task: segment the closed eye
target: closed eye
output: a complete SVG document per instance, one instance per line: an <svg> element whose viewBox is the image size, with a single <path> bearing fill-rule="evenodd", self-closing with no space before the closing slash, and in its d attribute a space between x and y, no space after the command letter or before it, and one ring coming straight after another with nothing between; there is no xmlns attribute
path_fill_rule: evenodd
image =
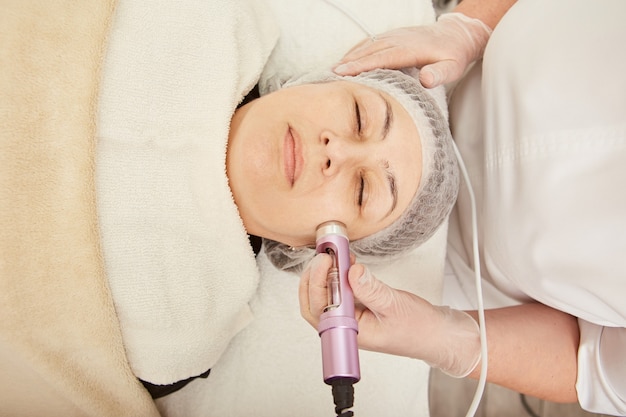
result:
<svg viewBox="0 0 626 417"><path fill-rule="evenodd" d="M360 107L358 102L355 97L354 103L355 107L356 130L359 135L361 134L362 128L361 114Z"/></svg>
<svg viewBox="0 0 626 417"><path fill-rule="evenodd" d="M359 206L361 207L363 203L364 192L365 186L364 176L361 173L359 177L360 179L360 183L359 188L357 201Z"/></svg>

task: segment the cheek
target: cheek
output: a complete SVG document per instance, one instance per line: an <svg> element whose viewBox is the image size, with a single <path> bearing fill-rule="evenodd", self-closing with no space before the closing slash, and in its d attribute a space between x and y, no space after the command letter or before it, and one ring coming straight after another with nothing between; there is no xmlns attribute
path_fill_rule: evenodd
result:
<svg viewBox="0 0 626 417"><path fill-rule="evenodd" d="M346 221L346 211L343 205L337 203L336 198L326 193L316 192L310 192L304 195L299 195L295 196L290 194L277 196L274 200L275 203L280 203L275 208L276 215L284 219L285 223L289 223L292 227L296 227L304 229L314 229L320 224L329 220L337 220Z"/></svg>
<svg viewBox="0 0 626 417"><path fill-rule="evenodd" d="M245 146L241 147L240 157L238 161L236 169L239 170L250 191L268 192L285 182L286 178L281 178L281 168L279 155L276 145L263 137L259 136L246 142Z"/></svg>
<svg viewBox="0 0 626 417"><path fill-rule="evenodd" d="M315 229L321 223L333 220L342 222L349 227L355 223L357 212L346 200L345 193L327 192L328 193L311 194L306 205L309 215L309 219Z"/></svg>

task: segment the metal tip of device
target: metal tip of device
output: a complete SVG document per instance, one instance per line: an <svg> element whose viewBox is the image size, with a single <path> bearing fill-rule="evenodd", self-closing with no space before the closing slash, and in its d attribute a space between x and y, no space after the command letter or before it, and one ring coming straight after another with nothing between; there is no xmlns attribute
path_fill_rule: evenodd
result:
<svg viewBox="0 0 626 417"><path fill-rule="evenodd" d="M340 235L347 236L347 230L346 226L342 223L338 221L328 221L319 225L316 230L316 238L320 238L322 236L330 234L336 234Z"/></svg>

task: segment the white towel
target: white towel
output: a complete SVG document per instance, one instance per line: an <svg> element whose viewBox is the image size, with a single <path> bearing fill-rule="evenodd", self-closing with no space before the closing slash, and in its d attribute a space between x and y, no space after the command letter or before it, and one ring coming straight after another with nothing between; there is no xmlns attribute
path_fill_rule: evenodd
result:
<svg viewBox="0 0 626 417"><path fill-rule="evenodd" d="M235 334L252 320L248 304L259 280L254 256L228 186L225 170L225 152L231 116L240 100L255 84L277 37L277 31L270 16L252 0L168 1L121 0L116 11L104 64L98 123L97 176L98 206L106 270L121 326L128 359L135 374L140 378L155 384L167 384L200 374L213 366Z"/></svg>

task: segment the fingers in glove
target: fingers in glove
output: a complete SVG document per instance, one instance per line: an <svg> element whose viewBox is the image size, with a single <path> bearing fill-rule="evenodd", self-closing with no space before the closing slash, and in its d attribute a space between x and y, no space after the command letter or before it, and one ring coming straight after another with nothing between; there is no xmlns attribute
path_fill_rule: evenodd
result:
<svg viewBox="0 0 626 417"><path fill-rule="evenodd" d="M356 60L371 54L390 47L387 43L383 42L379 39L366 38L355 45L347 52L343 56L339 63L344 63Z"/></svg>
<svg viewBox="0 0 626 417"><path fill-rule="evenodd" d="M394 50L390 49L386 49L364 56L361 58L337 65L332 70L339 75L356 75L362 72L372 70L377 68L388 69L400 69L412 66L412 61L408 59L398 59L398 56L403 57L406 55L399 54Z"/></svg>
<svg viewBox="0 0 626 417"><path fill-rule="evenodd" d="M299 291L299 295L300 309L302 317L313 326L317 326L321 314L327 303L327 274L332 265L332 256L322 253L316 255L305 269L300 280Z"/></svg>
<svg viewBox="0 0 626 417"><path fill-rule="evenodd" d="M413 39L408 37L413 37L415 32L421 33L422 29L417 29L413 27L394 29L384 33L376 35L374 38L367 38L361 41L346 52L340 62L343 63L356 60L375 53L394 48L405 48L413 44ZM407 41L408 38L412 41Z"/></svg>

